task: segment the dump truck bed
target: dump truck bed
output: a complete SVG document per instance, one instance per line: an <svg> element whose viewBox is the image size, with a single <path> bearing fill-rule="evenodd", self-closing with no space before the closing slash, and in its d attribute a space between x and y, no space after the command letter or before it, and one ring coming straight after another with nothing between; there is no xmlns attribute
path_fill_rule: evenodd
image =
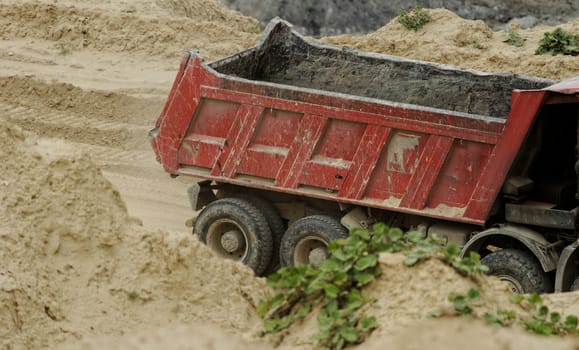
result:
<svg viewBox="0 0 579 350"><path fill-rule="evenodd" d="M462 222L481 224L485 222L500 188L536 114L545 100L546 92L540 89L550 85L552 81L507 74L486 74L442 65L362 52L309 42L293 31L287 23L277 19L268 26L260 43L255 47L217 62L205 64L200 56L191 50L184 59L164 109L151 135L152 143L158 159L169 173L192 176L250 187Z"/></svg>

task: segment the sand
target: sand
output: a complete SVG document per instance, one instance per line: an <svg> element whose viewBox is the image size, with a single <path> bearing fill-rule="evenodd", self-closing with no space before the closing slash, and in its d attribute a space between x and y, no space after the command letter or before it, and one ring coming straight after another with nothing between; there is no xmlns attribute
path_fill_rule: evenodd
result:
<svg viewBox="0 0 579 350"><path fill-rule="evenodd" d="M183 51L194 46L209 60L230 55L254 44L258 37L257 21L229 10L213 0L126 0L122 1L70 0L0 0L0 262L0 349L112 348L174 349L311 349L316 320L314 315L282 334L261 339L254 336L261 324L255 310L258 301L272 292L247 267L217 258L191 235L184 223L193 214L187 203L186 187L196 179L170 179L156 162L145 135L159 114L176 73ZM377 300L372 310L381 327L359 348L446 349L470 347L525 349L545 348L562 349L579 347L576 339L538 338L516 330L500 330L470 319L427 320L428 312L449 307L448 292L464 292L474 284L438 261L430 261L411 269L401 265L400 256L385 255L380 258L386 272L369 290ZM492 33L480 22L464 21L443 10L434 11L435 21L416 34L402 31L396 21L369 35L326 38L328 42L490 71L510 71L559 79L577 73L577 58L535 56L528 54L541 29L520 32L529 39L523 49L501 44L503 33ZM504 288L491 279L479 286L483 297L483 312L510 305ZM579 314L579 293L567 293L546 297L550 306ZM562 27L578 28L576 21ZM510 64L512 58L522 63Z"/></svg>
<svg viewBox="0 0 579 350"><path fill-rule="evenodd" d="M357 49L382 53L441 63L488 72L509 72L558 80L579 75L579 61L577 57L560 55L555 56L534 54L540 40L546 31L552 31L554 27L541 26L525 30L516 30L526 41L522 47L516 47L505 43L508 33L502 31L494 32L482 21L464 20L448 10L436 9L430 11L433 20L416 32L408 30L395 20L389 23L375 32L360 36L346 35L324 38L323 42L352 47ZM579 19L558 26L573 33L579 33Z"/></svg>

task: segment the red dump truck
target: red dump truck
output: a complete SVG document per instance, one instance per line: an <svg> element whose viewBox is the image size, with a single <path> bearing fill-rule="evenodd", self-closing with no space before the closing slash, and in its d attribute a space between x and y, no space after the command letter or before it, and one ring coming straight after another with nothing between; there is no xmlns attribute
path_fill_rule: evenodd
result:
<svg viewBox="0 0 579 350"><path fill-rule="evenodd" d="M328 241L346 236L349 228L368 226L377 221L397 227L422 231L425 235L435 233L463 247L463 255L476 250L486 265L516 292L547 292L579 289L578 199L579 79L558 82L510 74L487 74L453 67L308 42L278 18L269 24L257 46L207 65L196 51L190 51L184 58L163 111L149 135L157 159L171 176L193 176L201 180L188 191L193 210L200 210L192 231L217 254L246 263L260 276L278 267L306 263L319 264L326 258Z"/></svg>

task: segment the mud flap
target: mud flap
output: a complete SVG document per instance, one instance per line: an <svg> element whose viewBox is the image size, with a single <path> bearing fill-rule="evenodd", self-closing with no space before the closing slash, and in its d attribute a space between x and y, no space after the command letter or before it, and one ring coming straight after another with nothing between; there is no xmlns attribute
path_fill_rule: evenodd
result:
<svg viewBox="0 0 579 350"><path fill-rule="evenodd" d="M208 204L216 200L217 199L213 191L210 180L205 180L194 184L188 188L188 194L191 206L191 208L195 211L199 210Z"/></svg>
<svg viewBox="0 0 579 350"><path fill-rule="evenodd" d="M578 272L577 266L575 262L579 253L579 240L578 240L563 249L558 263L556 275L555 280L555 292L564 292L569 291L572 284L577 276Z"/></svg>

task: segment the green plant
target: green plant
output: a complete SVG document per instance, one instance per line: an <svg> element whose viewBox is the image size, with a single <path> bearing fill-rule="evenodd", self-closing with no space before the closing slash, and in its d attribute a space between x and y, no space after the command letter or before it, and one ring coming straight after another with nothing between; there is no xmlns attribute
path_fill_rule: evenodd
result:
<svg viewBox="0 0 579 350"><path fill-rule="evenodd" d="M461 248L452 242L444 245L444 240L436 235L430 235L425 239L417 239L417 237L411 237L411 242L415 242L415 246L408 251L405 261L406 265L411 266L422 260L434 257L438 258L452 266L458 272L463 275L473 277L488 272L488 267L480 263L480 255L475 252L470 252L469 256L461 258L460 256Z"/></svg>
<svg viewBox="0 0 579 350"><path fill-rule="evenodd" d="M449 301L453 303L454 311L459 315L472 315L475 306L479 306L480 302L480 292L476 290L471 288L465 295L456 293L451 293L448 298Z"/></svg>
<svg viewBox="0 0 579 350"><path fill-rule="evenodd" d="M416 31L422 28L424 25L432 20L430 13L419 5L415 5L412 9L408 10L401 8L400 10L400 14L397 20L399 23L403 25L406 29Z"/></svg>
<svg viewBox="0 0 579 350"><path fill-rule="evenodd" d="M545 54L558 55L556 54L571 55L575 56L579 54L579 34L572 34L560 28L557 28L553 31L544 33L544 37L540 40L539 45L535 52L536 55Z"/></svg>
<svg viewBox="0 0 579 350"><path fill-rule="evenodd" d="M258 313L264 320L264 329L262 334L276 332L288 327L297 320L302 319L310 313L314 304L321 304L318 320L319 331L316 339L320 347L331 349L341 349L347 345L359 343L377 327L375 318L366 316L365 312L372 299L361 289L373 281L380 273L378 262L378 253L385 251L400 251L405 244L395 244L391 237L397 242L402 239L403 233L398 229L390 229L382 224L376 224L371 235L367 229L353 229L348 238L334 241L329 246L330 257L318 268L308 265L283 268L268 278L268 285L278 292L273 298L259 302Z"/></svg>
<svg viewBox="0 0 579 350"><path fill-rule="evenodd" d="M522 320L524 327L529 331L536 334L543 335L577 334L578 318L574 315L568 315L563 321L559 312L550 312L548 306L544 305L543 301L540 295L534 293L527 297L527 308L529 308L531 312L530 318Z"/></svg>
<svg viewBox="0 0 579 350"><path fill-rule="evenodd" d="M247 32L253 34L258 34L262 32L262 31L261 27L259 23L256 23L256 24L247 28Z"/></svg>
<svg viewBox="0 0 579 350"><path fill-rule="evenodd" d="M340 349L350 344L360 343L378 326L375 318L366 315L367 310L373 301L363 289L381 274L378 257L381 252L397 253L402 252L406 253L405 264L411 266L429 258L436 258L446 262L462 274L470 276L485 272L485 267L480 264L480 257L475 253L464 259L460 258L460 248L452 243L444 246L444 240L434 234L425 238L423 233L415 231L407 232L380 223L373 226L372 231L361 229L352 229L347 239L334 240L328 247L330 254L329 258L317 268L309 265L282 268L268 278L267 283L276 293L273 297L259 302L258 313L264 320L264 328L259 334L275 333L286 328L298 320L305 318L313 309L315 305L320 305L318 319L318 333L315 339L321 348Z"/></svg>
<svg viewBox="0 0 579 350"><path fill-rule="evenodd" d="M517 31L511 29L508 33L507 37L503 42L516 47L522 47L527 39L522 37Z"/></svg>
<svg viewBox="0 0 579 350"><path fill-rule="evenodd" d="M139 298L139 296L138 292L134 291L132 291L127 293L127 296L129 300L133 301Z"/></svg>
<svg viewBox="0 0 579 350"><path fill-rule="evenodd" d="M529 314L519 314L512 310L507 310L499 309L496 314L487 313L483 314L482 318L491 324L498 326L507 327L517 323L529 332L540 335L555 335L578 334L578 318L573 315L569 315L563 320L559 312L550 312L549 308L545 305L540 295L533 293L527 297L516 294L511 297L511 301L516 304L529 311ZM469 315L475 316L474 309L480 305L480 293L474 289L470 289L465 295L456 293L450 293L449 299L453 304L455 314L460 316ZM440 316L443 312L435 312L434 316Z"/></svg>

